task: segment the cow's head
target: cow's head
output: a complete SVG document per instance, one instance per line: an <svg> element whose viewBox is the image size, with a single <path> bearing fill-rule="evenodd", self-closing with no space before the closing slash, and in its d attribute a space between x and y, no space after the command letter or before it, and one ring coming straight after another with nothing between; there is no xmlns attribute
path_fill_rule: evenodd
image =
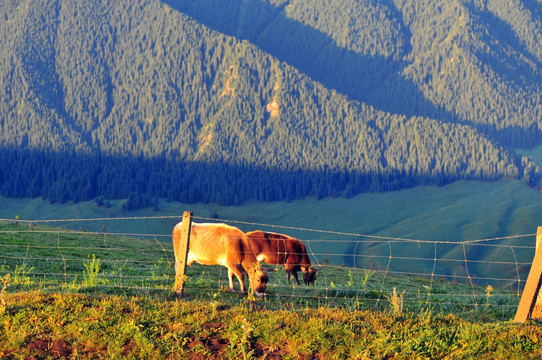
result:
<svg viewBox="0 0 542 360"><path fill-rule="evenodd" d="M303 273L303 278L306 285L314 285L314 282L317 276L317 271L321 269L319 268L315 268L311 266L307 266L309 267L301 267L301 269Z"/></svg>
<svg viewBox="0 0 542 360"><path fill-rule="evenodd" d="M249 279L251 286L253 290L257 296L262 296L266 291L266 285L268 281L268 274L266 269L261 267L257 264L250 268L248 272Z"/></svg>

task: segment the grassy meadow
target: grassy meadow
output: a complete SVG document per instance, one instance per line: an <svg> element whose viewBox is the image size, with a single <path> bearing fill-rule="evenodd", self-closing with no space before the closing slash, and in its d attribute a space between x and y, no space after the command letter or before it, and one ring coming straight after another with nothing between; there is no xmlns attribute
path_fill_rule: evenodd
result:
<svg viewBox="0 0 542 360"><path fill-rule="evenodd" d="M418 277L330 265L321 271L313 287L288 285L283 269L271 272L267 295L260 298L227 290L227 271L224 267L195 265L188 269L184 299L177 300L172 293L174 274L171 244L152 239L93 233L10 221L0 224L0 358L10 359L29 358L95 358L196 359L220 358L269 359L378 359L442 358L469 359L474 357L515 359L538 358L542 355L542 328L535 320L521 325L512 322L519 299L517 291L444 281L435 277Z"/></svg>

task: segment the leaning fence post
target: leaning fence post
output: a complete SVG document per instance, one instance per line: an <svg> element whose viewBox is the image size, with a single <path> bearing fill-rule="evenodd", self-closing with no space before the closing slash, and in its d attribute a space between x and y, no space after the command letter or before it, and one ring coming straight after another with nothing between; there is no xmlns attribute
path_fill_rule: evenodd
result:
<svg viewBox="0 0 542 360"><path fill-rule="evenodd" d="M535 253L531 267L521 298L514 320L516 323L524 323L528 318L537 319L542 319L542 301L538 300L539 291L541 286L542 270L542 248L541 244L542 240L542 226L537 227L536 246Z"/></svg>
<svg viewBox="0 0 542 360"><path fill-rule="evenodd" d="M179 298L183 296L184 290L184 285L186 278L186 267L189 245L190 232L192 220L193 212L189 211L185 211L183 214L183 218L180 232L180 240L176 241L174 236L173 243L176 261L175 272L175 281L174 290L175 296Z"/></svg>

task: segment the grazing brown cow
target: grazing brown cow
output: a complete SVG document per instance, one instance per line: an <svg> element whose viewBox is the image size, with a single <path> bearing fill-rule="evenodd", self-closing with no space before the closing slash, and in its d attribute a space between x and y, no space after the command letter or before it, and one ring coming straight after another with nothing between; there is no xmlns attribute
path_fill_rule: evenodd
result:
<svg viewBox="0 0 542 360"><path fill-rule="evenodd" d="M224 224L208 223L192 223L191 227L189 245L189 251L187 259L187 264L191 266L195 262L205 265L220 265L225 266L228 270L228 276L230 289L234 292L233 275L238 278L242 292L247 293L244 282L244 271L248 274L250 283L253 291L259 296L265 293L268 280L267 271L261 268L256 257L249 247L249 243L246 234L239 229L235 227ZM175 252L175 266L177 263L177 259L185 254L177 254L178 245L181 237L181 223L178 223L173 230L173 240Z"/></svg>
<svg viewBox="0 0 542 360"><path fill-rule="evenodd" d="M312 267L304 245L300 240L283 234L268 232L258 230L246 233L249 239L251 247L259 261L263 261L271 265L283 265L287 275L288 283L292 274L298 286L300 283L297 276L297 272L301 270L303 273L303 278L306 285L314 284L316 278L316 274L319 269Z"/></svg>

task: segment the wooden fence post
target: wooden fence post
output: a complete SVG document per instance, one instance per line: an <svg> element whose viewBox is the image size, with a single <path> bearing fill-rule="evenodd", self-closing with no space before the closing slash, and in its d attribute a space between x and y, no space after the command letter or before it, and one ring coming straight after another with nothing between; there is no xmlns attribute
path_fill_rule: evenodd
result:
<svg viewBox="0 0 542 360"><path fill-rule="evenodd" d="M514 321L518 323L524 323L528 318L537 319L542 319L542 301L539 300L539 291L541 286L542 270L542 246L540 246L542 242L542 228L540 225L537 229L536 244L536 248L534 257L528 277L521 298L515 317Z"/></svg>
<svg viewBox="0 0 542 360"><path fill-rule="evenodd" d="M183 214L183 218L181 226L181 234L179 242L173 241L173 245L176 259L174 292L177 298L181 298L184 293L184 286L186 279L186 267L189 245L190 234L193 212L189 211L185 211Z"/></svg>

